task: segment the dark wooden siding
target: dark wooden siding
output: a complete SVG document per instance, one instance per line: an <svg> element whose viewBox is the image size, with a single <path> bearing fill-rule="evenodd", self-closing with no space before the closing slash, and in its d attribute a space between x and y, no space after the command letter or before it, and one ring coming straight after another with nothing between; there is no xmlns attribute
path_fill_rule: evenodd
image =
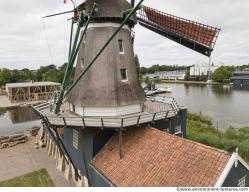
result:
<svg viewBox="0 0 249 192"><path fill-rule="evenodd" d="M249 187L249 172L246 168L242 163L238 162L238 166L237 167L233 166L226 179L225 180L225 181L222 186L223 187L238 187L238 180L245 176L246 174L246 187Z"/></svg>
<svg viewBox="0 0 249 192"><path fill-rule="evenodd" d="M84 151L85 152L86 160L86 162L87 166L90 162L92 158L93 154L93 139L92 134L88 132L85 130L79 130L79 142L78 149L74 148L73 145L73 129L71 128L64 128L64 136L63 141L70 155L78 169L80 170L81 174L86 176L84 167L83 152ZM88 166L88 172L90 172L90 168ZM84 146L84 150L83 148Z"/></svg>
<svg viewBox="0 0 249 192"><path fill-rule="evenodd" d="M91 171L92 175L91 173L92 186L95 187L112 187L112 184L100 173L94 168L96 167L91 166Z"/></svg>

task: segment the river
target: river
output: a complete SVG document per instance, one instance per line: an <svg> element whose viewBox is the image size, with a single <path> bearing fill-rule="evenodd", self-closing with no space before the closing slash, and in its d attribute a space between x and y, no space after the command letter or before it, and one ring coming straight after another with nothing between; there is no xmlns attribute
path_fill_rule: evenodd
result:
<svg viewBox="0 0 249 192"><path fill-rule="evenodd" d="M36 116L30 107L18 107L20 108L11 109L1 116L0 117L0 136L22 132L28 131L26 130L35 126L40 126L41 124L41 120L40 122L37 116Z"/></svg>
<svg viewBox="0 0 249 192"><path fill-rule="evenodd" d="M171 83L167 83L163 84L158 84L157 87L171 87L173 92L165 95L175 97L180 106L186 106L190 112L195 112L209 115L213 118L215 126L221 129L227 128L230 124L231 125L238 127L249 125L249 89L235 89L229 86L215 85L184 84ZM28 128L32 128L34 126L40 126L40 122L35 114L33 113L31 108L25 107L13 109L7 111L4 115L0 116L0 135L11 134L18 132L26 131Z"/></svg>
<svg viewBox="0 0 249 192"><path fill-rule="evenodd" d="M172 93L165 95L174 97L181 106L186 106L190 112L195 112L199 113L206 114L212 117L215 125L222 129L229 127L230 125L238 127L249 125L249 89L240 89L234 88L228 85L211 85L189 84L167 83L163 84L157 84L158 87L172 87Z"/></svg>

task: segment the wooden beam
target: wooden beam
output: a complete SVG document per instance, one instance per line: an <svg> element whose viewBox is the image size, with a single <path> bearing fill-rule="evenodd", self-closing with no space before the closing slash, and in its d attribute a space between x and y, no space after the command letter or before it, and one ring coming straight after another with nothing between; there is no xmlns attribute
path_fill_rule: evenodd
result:
<svg viewBox="0 0 249 192"><path fill-rule="evenodd" d="M121 127L119 130L119 151L120 159L122 159L124 155L123 152L123 140L122 133L123 129Z"/></svg>

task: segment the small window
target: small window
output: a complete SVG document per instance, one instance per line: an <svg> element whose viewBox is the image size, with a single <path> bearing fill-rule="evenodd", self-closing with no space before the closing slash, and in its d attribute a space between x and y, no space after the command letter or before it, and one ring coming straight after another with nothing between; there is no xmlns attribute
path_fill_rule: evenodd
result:
<svg viewBox="0 0 249 192"><path fill-rule="evenodd" d="M127 81L128 79L127 74L127 70L125 69L120 69L121 77L121 81Z"/></svg>
<svg viewBox="0 0 249 192"><path fill-rule="evenodd" d="M75 105L72 105L73 109L73 112L75 112Z"/></svg>
<svg viewBox="0 0 249 192"><path fill-rule="evenodd" d="M123 40L118 40L118 44L119 52L120 54L124 54L124 51Z"/></svg>
<svg viewBox="0 0 249 192"><path fill-rule="evenodd" d="M79 131L75 129L73 129L73 147L78 150L79 140Z"/></svg>
<svg viewBox="0 0 249 192"><path fill-rule="evenodd" d="M84 67L84 58L82 58L81 61L81 69L85 68Z"/></svg>
<svg viewBox="0 0 249 192"><path fill-rule="evenodd" d="M246 174L245 176L238 180L238 187L245 187L246 179Z"/></svg>
<svg viewBox="0 0 249 192"><path fill-rule="evenodd" d="M85 34L83 39L83 43L86 44L86 34Z"/></svg>

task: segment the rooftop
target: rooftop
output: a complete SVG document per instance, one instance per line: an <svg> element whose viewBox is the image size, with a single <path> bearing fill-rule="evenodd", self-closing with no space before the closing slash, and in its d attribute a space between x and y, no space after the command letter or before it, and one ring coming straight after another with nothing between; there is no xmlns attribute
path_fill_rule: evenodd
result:
<svg viewBox="0 0 249 192"><path fill-rule="evenodd" d="M25 87L29 87L44 86L50 86L61 85L60 83L52 82L46 81L48 82L30 82L16 83L12 83L6 84L6 88L10 88Z"/></svg>
<svg viewBox="0 0 249 192"><path fill-rule="evenodd" d="M111 182L114 186L123 187L128 186L132 187L139 186L154 186L158 187L162 186L166 187L183 186L205 186L210 187L215 185L223 171L231 156L229 153L178 137L169 134L153 128L138 128L124 131L123 140L124 157L120 160L119 153L119 145L118 134L114 135L108 142L94 159L92 163L95 168Z"/></svg>
<svg viewBox="0 0 249 192"><path fill-rule="evenodd" d="M236 79L243 80L248 80L249 78L249 73L248 76L236 76L229 78L232 80L238 80Z"/></svg>
<svg viewBox="0 0 249 192"><path fill-rule="evenodd" d="M233 72L234 75L238 75L243 74L249 75L249 71L237 71Z"/></svg>

